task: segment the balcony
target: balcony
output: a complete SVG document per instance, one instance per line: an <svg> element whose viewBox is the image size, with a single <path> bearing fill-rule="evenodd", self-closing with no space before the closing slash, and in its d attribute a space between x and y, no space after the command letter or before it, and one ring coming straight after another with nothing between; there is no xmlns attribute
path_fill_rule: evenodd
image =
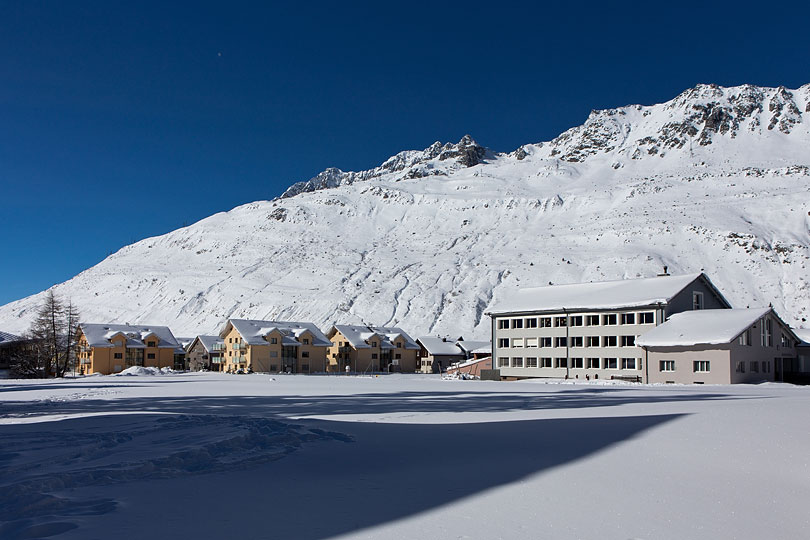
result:
<svg viewBox="0 0 810 540"><path fill-rule="evenodd" d="M227 347L225 343L214 343L212 349L215 351L224 351L228 348Z"/></svg>
<svg viewBox="0 0 810 540"><path fill-rule="evenodd" d="M246 350L247 348L246 344L244 343L233 343L231 346L232 350Z"/></svg>
<svg viewBox="0 0 810 540"><path fill-rule="evenodd" d="M246 356L241 355L243 356L234 356L232 359L232 363L240 364L247 363Z"/></svg>

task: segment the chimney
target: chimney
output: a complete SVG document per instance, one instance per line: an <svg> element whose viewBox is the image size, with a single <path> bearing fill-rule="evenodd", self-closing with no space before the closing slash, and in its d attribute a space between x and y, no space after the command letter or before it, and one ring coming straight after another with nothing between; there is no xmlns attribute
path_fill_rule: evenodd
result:
<svg viewBox="0 0 810 540"><path fill-rule="evenodd" d="M660 277L668 276L670 275L668 272L668 266L664 265L663 268L663 273L658 274L657 276Z"/></svg>

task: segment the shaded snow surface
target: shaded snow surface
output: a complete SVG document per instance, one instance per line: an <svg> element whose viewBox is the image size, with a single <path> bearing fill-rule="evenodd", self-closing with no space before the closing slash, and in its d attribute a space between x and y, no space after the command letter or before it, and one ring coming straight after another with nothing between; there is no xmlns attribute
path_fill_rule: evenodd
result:
<svg viewBox="0 0 810 540"><path fill-rule="evenodd" d="M104 376L69 380L0 381L0 538L196 538L398 539L403 538L600 538L713 539L808 538L810 533L806 504L810 497L810 432L805 412L810 404L810 388L777 384L729 386L647 386L643 385L443 380L437 376L335 377L269 376L198 373L145 378Z"/></svg>

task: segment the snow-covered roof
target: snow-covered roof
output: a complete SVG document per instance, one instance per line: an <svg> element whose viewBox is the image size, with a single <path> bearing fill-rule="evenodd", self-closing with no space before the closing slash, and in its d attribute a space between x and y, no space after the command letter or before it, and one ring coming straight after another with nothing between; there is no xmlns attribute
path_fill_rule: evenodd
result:
<svg viewBox="0 0 810 540"><path fill-rule="evenodd" d="M676 276L670 275L647 278L547 286L520 289L496 305L489 313L495 314L546 311L631 308L666 303L697 279L703 279L709 287L716 291L714 287L703 273Z"/></svg>
<svg viewBox="0 0 810 540"><path fill-rule="evenodd" d="M480 354L483 353L491 353L491 341L486 341L462 340L457 342L457 346L458 346L469 354L476 353Z"/></svg>
<svg viewBox="0 0 810 540"><path fill-rule="evenodd" d="M636 340L636 345L658 347L726 344L730 343L762 317L772 311L770 307L756 309L716 309L687 311L672 315L666 322L644 334Z"/></svg>
<svg viewBox="0 0 810 540"><path fill-rule="evenodd" d="M332 345L328 339L313 323L307 322L272 321L259 320L229 319L219 336L223 338L232 326L237 330L247 345L268 345L265 337L274 332L280 333L282 337L282 345L289 346L301 346L300 338L308 331L312 337L312 345L328 347Z"/></svg>
<svg viewBox="0 0 810 540"><path fill-rule="evenodd" d="M203 347L208 353L213 352L213 348L215 344L224 344L224 340L218 336L206 335L200 335L195 338L195 342L199 341Z"/></svg>
<svg viewBox="0 0 810 540"><path fill-rule="evenodd" d="M800 345L806 346L810 346L810 329L801 328L797 329L791 329L796 336L801 342Z"/></svg>
<svg viewBox="0 0 810 540"><path fill-rule="evenodd" d="M107 348L113 347L111 339L117 335L123 335L126 339L126 346L132 348L145 348L147 339L150 335L154 335L158 340L157 347L177 349L182 347L167 326L140 325L101 324L81 323L79 328L87 340L89 346Z"/></svg>
<svg viewBox="0 0 810 540"><path fill-rule="evenodd" d="M370 348L368 341L375 337L379 339L380 347L384 349L391 349L395 348L394 342L399 338L403 339L404 348L415 350L420 349L419 345L405 332L401 328L395 327L377 327L353 325L336 325L332 328L342 333L354 349Z"/></svg>
<svg viewBox="0 0 810 540"><path fill-rule="evenodd" d="M8 333L0 331L0 344L10 343L15 341L19 341L24 338Z"/></svg>
<svg viewBox="0 0 810 540"><path fill-rule="evenodd" d="M458 356L465 357L464 353L454 341L444 338L429 336L423 336L418 338L418 342L426 349L429 354L433 356L437 355L450 356Z"/></svg>

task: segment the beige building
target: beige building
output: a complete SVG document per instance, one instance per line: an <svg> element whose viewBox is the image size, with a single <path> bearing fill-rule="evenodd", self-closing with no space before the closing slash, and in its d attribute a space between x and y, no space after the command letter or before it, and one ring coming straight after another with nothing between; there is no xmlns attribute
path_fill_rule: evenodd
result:
<svg viewBox="0 0 810 540"><path fill-rule="evenodd" d="M222 339L224 371L231 372L248 371L278 373L305 373L324 372L327 368L326 352L332 344L326 337L313 323L234 319L229 319L217 337Z"/></svg>
<svg viewBox="0 0 810 540"><path fill-rule="evenodd" d="M208 370L213 371L224 371L224 363L223 354L225 350L224 340L217 336L203 335L199 335L192 341L186 349L186 357L190 371Z"/></svg>
<svg viewBox="0 0 810 540"><path fill-rule="evenodd" d="M680 276L672 276L665 273L656 277L627 280L561 285L523 289L498 304L488 313L492 321L493 369L499 370L500 378L513 379L537 377L583 379L618 379L636 381L645 380L644 351L635 343L638 338L662 323L672 314L694 310L731 308L729 304L704 273Z"/></svg>
<svg viewBox="0 0 810 540"><path fill-rule="evenodd" d="M327 337L333 343L328 353L329 366L328 370L334 372L400 372L411 373L417 371L417 358L420 347L410 336L398 327L379 327L344 325L335 325L327 333Z"/></svg>
<svg viewBox="0 0 810 540"><path fill-rule="evenodd" d="M177 358L182 365L184 352L169 328L165 326L100 324L80 324L77 329L77 345L76 354L80 374L113 374L133 366L164 368L174 368Z"/></svg>
<svg viewBox="0 0 810 540"><path fill-rule="evenodd" d="M420 346L418 371L425 373L440 373L447 370L453 363L461 363L467 359L466 353L458 345L457 340L445 337L425 336L417 337L417 342Z"/></svg>
<svg viewBox="0 0 810 540"><path fill-rule="evenodd" d="M796 369L798 338L771 308L756 309L718 309L676 313L663 324L643 335L638 341L645 353L645 380L654 383L691 383L704 384L755 383L765 381L781 381Z"/></svg>

